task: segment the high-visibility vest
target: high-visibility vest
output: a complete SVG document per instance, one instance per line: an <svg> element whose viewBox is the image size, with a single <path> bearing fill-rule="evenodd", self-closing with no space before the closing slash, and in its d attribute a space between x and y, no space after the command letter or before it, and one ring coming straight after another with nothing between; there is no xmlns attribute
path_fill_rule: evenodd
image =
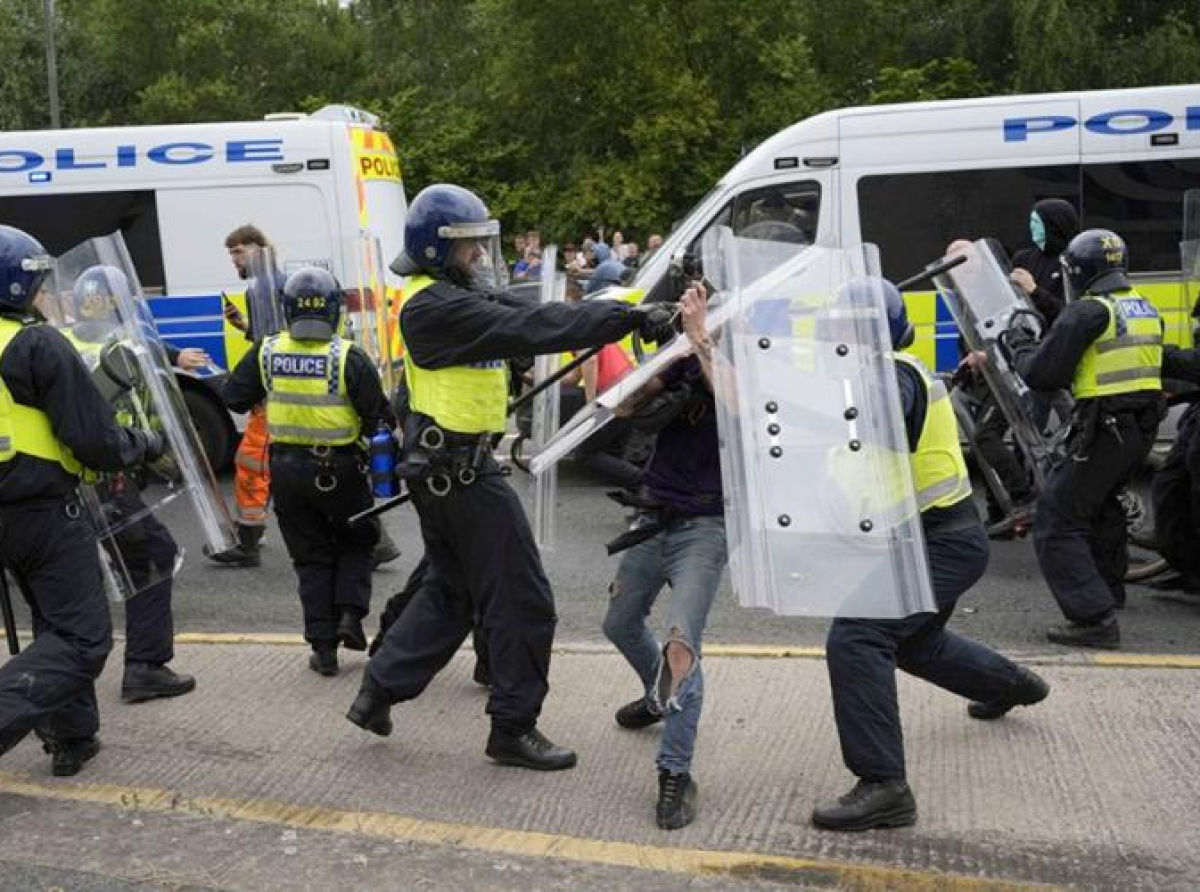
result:
<svg viewBox="0 0 1200 892"><path fill-rule="evenodd" d="M927 398L927 409L917 446L910 459L918 505L922 512L931 508L949 507L971 496L972 492L969 475L960 445L956 417L945 384L932 376L916 357L905 353L896 353L894 358L918 372L924 385Z"/></svg>
<svg viewBox="0 0 1200 892"><path fill-rule="evenodd" d="M79 475L83 469L68 447L55 436L48 416L41 410L15 402L7 386L0 378L0 463L8 463L19 453L58 463L68 474ZM0 359L16 334L26 325L13 319L0 319Z"/></svg>
<svg viewBox="0 0 1200 892"><path fill-rule="evenodd" d="M503 360L490 360L474 364L434 370L425 369L416 364L406 346L404 353L404 365L411 409L433 419L438 426L447 431L468 434L504 432L507 422L508 374ZM414 276L408 281L404 296L406 301L434 282L429 276Z"/></svg>
<svg viewBox="0 0 1200 892"><path fill-rule="evenodd" d="M62 328L61 332L81 356L89 369L93 371L93 376L100 363L100 357L103 349L112 341L107 337L102 341L81 338L73 328ZM135 425L135 419L126 400L118 400L114 407L116 411L117 423L122 426L131 426Z"/></svg>
<svg viewBox="0 0 1200 892"><path fill-rule="evenodd" d="M259 365L264 388L267 392L266 413L269 436L275 442L303 445L345 445L358 441L362 422L348 395L345 378L345 362L350 346L338 336L327 341L297 340L285 331L266 339L260 348Z"/></svg>
<svg viewBox="0 0 1200 892"><path fill-rule="evenodd" d="M1102 335L1089 345L1076 369L1071 389L1077 399L1091 398L1162 389L1160 373L1162 356L1163 326L1161 318L1152 304L1131 289L1107 295L1087 295L1083 299L1096 301L1107 309L1109 316L1108 324Z"/></svg>

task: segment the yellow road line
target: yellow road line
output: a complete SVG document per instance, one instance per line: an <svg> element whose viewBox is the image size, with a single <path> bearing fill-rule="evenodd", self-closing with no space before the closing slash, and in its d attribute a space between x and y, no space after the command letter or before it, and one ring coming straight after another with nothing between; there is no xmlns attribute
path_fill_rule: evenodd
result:
<svg viewBox="0 0 1200 892"><path fill-rule="evenodd" d="M606 841L547 833L443 822L387 813L356 812L279 802L186 796L170 790L103 785L45 784L8 772L0 772L0 780L6 793L48 799L116 806L156 813L178 813L316 830L346 832L368 837L450 847L520 857L541 858L689 875L773 880L781 882L815 884L865 892L901 889L934 892L1003 892L1054 887L1030 883L988 879L917 869L731 851L711 851Z"/></svg>

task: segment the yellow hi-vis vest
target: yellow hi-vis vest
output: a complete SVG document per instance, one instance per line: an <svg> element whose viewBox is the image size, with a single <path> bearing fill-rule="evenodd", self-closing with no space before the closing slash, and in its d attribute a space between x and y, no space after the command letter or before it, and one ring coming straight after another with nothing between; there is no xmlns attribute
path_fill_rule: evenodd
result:
<svg viewBox="0 0 1200 892"><path fill-rule="evenodd" d="M43 411L15 402L7 386L0 378L0 463L10 462L18 453L32 456L48 461L57 463L69 474L78 475L84 470L66 445L60 442L54 434L49 418ZM0 358L20 329L25 327L22 323L9 319L0 319Z"/></svg>
<svg viewBox="0 0 1200 892"><path fill-rule="evenodd" d="M346 445L359 440L361 420L348 395L345 378L345 362L350 346L338 336L328 340L297 340L285 331L266 339L260 348L259 367L264 387L267 392L266 413L269 436L275 442L302 445Z"/></svg>
<svg viewBox="0 0 1200 892"><path fill-rule="evenodd" d="M1071 389L1077 399L1101 397L1144 391L1161 390L1161 368L1163 333L1162 320L1153 305L1134 291L1128 290L1103 296L1089 295L1082 298L1100 303L1108 309L1109 321L1102 335L1089 345L1075 371Z"/></svg>
<svg viewBox="0 0 1200 892"><path fill-rule="evenodd" d="M492 360L470 365L431 370L422 368L413 361L410 350L404 349L405 376L412 410L431 417L445 431L467 434L504 432L507 423L508 375L503 360ZM414 276L408 280L404 297L406 301L434 282L429 276Z"/></svg>
<svg viewBox="0 0 1200 892"><path fill-rule="evenodd" d="M927 411L916 449L910 459L919 510L923 512L931 508L949 507L971 496L972 490L968 472L959 441L957 422L947 389L943 382L934 378L917 358L905 353L896 353L895 358L918 372L925 387L927 398Z"/></svg>

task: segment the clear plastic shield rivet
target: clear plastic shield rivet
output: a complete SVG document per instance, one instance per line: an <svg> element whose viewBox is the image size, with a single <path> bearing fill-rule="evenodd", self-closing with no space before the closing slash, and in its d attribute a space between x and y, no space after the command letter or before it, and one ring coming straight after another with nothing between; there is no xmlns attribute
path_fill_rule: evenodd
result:
<svg viewBox="0 0 1200 892"><path fill-rule="evenodd" d="M773 423L768 425L767 430L770 435L775 436L779 434L781 430L780 425Z"/></svg>
<svg viewBox="0 0 1200 892"><path fill-rule="evenodd" d="M771 346L771 342L769 338L764 337L758 341L758 345L761 349L766 350Z"/></svg>
<svg viewBox="0 0 1200 892"><path fill-rule="evenodd" d="M853 420L857 418L859 414L857 408L852 406L846 409L844 413L844 418L847 420Z"/></svg>
<svg viewBox="0 0 1200 892"><path fill-rule="evenodd" d="M858 439L850 440L848 445L851 451L858 452L861 448L861 443Z"/></svg>
<svg viewBox="0 0 1200 892"><path fill-rule="evenodd" d="M775 458L779 458L782 456L783 452L782 448L778 446L773 446L769 451L771 456Z"/></svg>
<svg viewBox="0 0 1200 892"><path fill-rule="evenodd" d="M776 403L772 401L767 403L765 407L766 412L773 414L778 411L778 407Z"/></svg>
<svg viewBox="0 0 1200 892"><path fill-rule="evenodd" d="M785 514L778 517L778 522L781 527L786 527L790 525L791 520L790 516Z"/></svg>
<svg viewBox="0 0 1200 892"><path fill-rule="evenodd" d="M871 532L873 529L873 522L869 519L865 519L860 522L859 526L862 532L867 533Z"/></svg>
<svg viewBox="0 0 1200 892"><path fill-rule="evenodd" d="M848 345L843 344L839 344L834 352L840 357L844 357L848 355L849 351Z"/></svg>

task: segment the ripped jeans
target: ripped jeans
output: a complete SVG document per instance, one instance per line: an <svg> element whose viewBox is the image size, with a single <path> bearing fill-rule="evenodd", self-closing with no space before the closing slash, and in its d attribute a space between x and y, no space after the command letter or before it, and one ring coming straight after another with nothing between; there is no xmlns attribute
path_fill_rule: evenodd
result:
<svg viewBox="0 0 1200 892"><path fill-rule="evenodd" d="M657 760L658 767L676 773L690 770L703 698L703 676L700 658L702 634L728 560L723 516L679 517L657 536L628 550L621 558L602 629L638 674L651 709L666 718ZM671 586L671 595L666 613L667 642L679 641L693 656L691 668L681 679L673 679L665 657L665 644L658 641L646 621L665 583Z"/></svg>

